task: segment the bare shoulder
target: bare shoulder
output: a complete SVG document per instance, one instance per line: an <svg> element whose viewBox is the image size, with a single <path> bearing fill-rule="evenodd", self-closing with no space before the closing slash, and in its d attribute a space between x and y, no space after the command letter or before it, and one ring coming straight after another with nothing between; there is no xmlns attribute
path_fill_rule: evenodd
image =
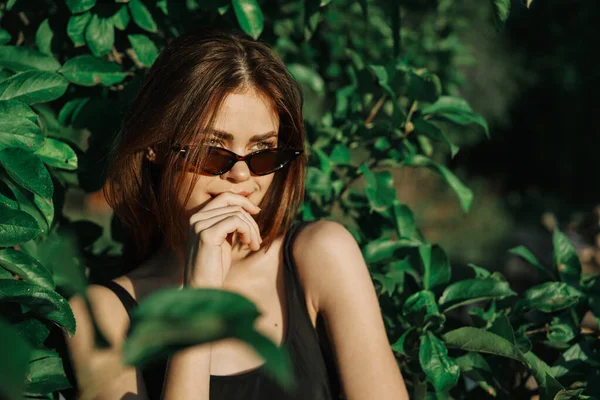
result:
<svg viewBox="0 0 600 400"><path fill-rule="evenodd" d="M340 223L327 220L318 220L307 225L299 232L293 245L293 253L299 275L305 290L315 310L320 310L319 300L323 298L322 293L328 290L328 282L335 279L336 275L342 271L346 259L361 254L358 244L350 232Z"/></svg>

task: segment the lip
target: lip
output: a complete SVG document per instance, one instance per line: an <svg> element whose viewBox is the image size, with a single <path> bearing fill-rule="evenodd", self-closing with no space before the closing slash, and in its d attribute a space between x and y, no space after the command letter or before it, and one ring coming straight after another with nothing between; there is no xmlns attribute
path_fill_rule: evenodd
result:
<svg viewBox="0 0 600 400"><path fill-rule="evenodd" d="M232 193L246 197L248 197L252 194L251 192L247 192L243 191L242 192L226 191ZM209 193L210 196L214 198L215 197L222 193Z"/></svg>

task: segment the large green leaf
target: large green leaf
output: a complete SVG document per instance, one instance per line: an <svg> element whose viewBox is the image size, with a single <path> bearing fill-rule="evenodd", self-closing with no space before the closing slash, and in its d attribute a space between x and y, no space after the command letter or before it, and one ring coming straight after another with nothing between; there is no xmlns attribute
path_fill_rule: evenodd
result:
<svg viewBox="0 0 600 400"><path fill-rule="evenodd" d="M154 62L158 56L158 50L156 46L152 40L148 36L141 34L137 34L133 35L128 35L129 41L137 57L141 64L147 67L151 66Z"/></svg>
<svg viewBox="0 0 600 400"><path fill-rule="evenodd" d="M388 210L393 204L396 199L396 189L394 185L393 177L390 171L371 171L365 163L357 170L365 176L366 182L364 189L370 205L371 211L375 211L385 216L389 216Z"/></svg>
<svg viewBox="0 0 600 400"><path fill-rule="evenodd" d="M45 198L52 198L53 192L53 185L51 177L41 160L35 155L29 152L19 148L11 148L0 151L0 162L8 174L15 182L28 190Z"/></svg>
<svg viewBox="0 0 600 400"><path fill-rule="evenodd" d="M75 15L71 16L67 24L67 34L73 43L75 47L83 46L86 43L85 38L85 34L87 26L91 19L92 15L89 11L79 15Z"/></svg>
<svg viewBox="0 0 600 400"><path fill-rule="evenodd" d="M423 287L428 290L431 290L441 285L444 285L448 283L451 277L451 266L448 258L443 249L438 245L431 245L427 244L419 247L419 252L423 270Z"/></svg>
<svg viewBox="0 0 600 400"><path fill-rule="evenodd" d="M510 289L508 282L491 277L484 279L470 279L459 281L447 286L439 300L439 304L446 306L445 311L464 305L487 299L501 299L510 296L516 295L516 293Z"/></svg>
<svg viewBox="0 0 600 400"><path fill-rule="evenodd" d="M500 336L482 329L471 327L463 327L448 332L442 336L448 348L455 348L463 350L497 355L517 360L517 361L524 362L523 356L516 346Z"/></svg>
<svg viewBox="0 0 600 400"><path fill-rule="evenodd" d="M102 84L107 86L121 82L127 75L118 64L90 55L84 55L72 58L58 71L65 76L69 81L82 86L92 86Z"/></svg>
<svg viewBox="0 0 600 400"><path fill-rule="evenodd" d="M0 66L4 67L16 72L31 70L45 71L49 71L53 72L58 70L62 66L55 58L50 55L44 54L30 47L4 46L0 46Z"/></svg>
<svg viewBox="0 0 600 400"><path fill-rule="evenodd" d="M449 170L445 167L422 155L413 155L405 159L403 163L408 166L421 167L427 167L439 173L459 197L460 204L464 212L468 212L470 208L473 198L473 192L467 187Z"/></svg>
<svg viewBox="0 0 600 400"><path fill-rule="evenodd" d="M25 372L27 371L29 358L32 350L30 345L24 340L20 336L13 326L1 319L0 320L0 343L2 343L2 355L0 358L0 398L10 400L19 400L23 398Z"/></svg>
<svg viewBox="0 0 600 400"><path fill-rule="evenodd" d="M445 320L444 316L439 313L438 306L435 299L435 295L430 290L421 290L408 297L404 303L402 308L402 312L406 319L410 322L412 326L420 327L430 322L437 326Z"/></svg>
<svg viewBox="0 0 600 400"><path fill-rule="evenodd" d="M553 400L558 393L565 388L553 377L551 368L542 360L530 351L524 354L524 359L526 364L532 373L540 389L540 400Z"/></svg>
<svg viewBox="0 0 600 400"><path fill-rule="evenodd" d="M50 350L34 350L31 355L28 371L25 375L25 391L28 393L50 393L58 390L70 388L71 385L64 371L62 359L56 351Z"/></svg>
<svg viewBox="0 0 600 400"><path fill-rule="evenodd" d="M10 248L0 249L0 265L7 270L17 275L26 281L33 283L50 290L54 290L54 284L52 274L49 270L38 261L27 253Z"/></svg>
<svg viewBox="0 0 600 400"><path fill-rule="evenodd" d="M50 138L46 138L44 146L34 152L34 153L41 161L50 166L57 168L69 170L76 170L78 165L77 155L69 145L61 141Z"/></svg>
<svg viewBox="0 0 600 400"><path fill-rule="evenodd" d="M70 335L75 334L75 320L71 309L66 299L54 291L46 289L38 285L19 280L0 280L0 302L17 302L27 306L33 311L42 317L55 323L63 329Z"/></svg>
<svg viewBox="0 0 600 400"><path fill-rule="evenodd" d="M128 5L133 19L136 24L141 28L145 30L153 33L157 32L157 25L148 9L141 0L130 0Z"/></svg>
<svg viewBox="0 0 600 400"><path fill-rule="evenodd" d="M9 32L4 29L0 28L0 45L3 45L11 40L11 36Z"/></svg>
<svg viewBox="0 0 600 400"><path fill-rule="evenodd" d="M34 218L26 212L20 210L12 209L7 206L0 205L0 246L5 247L17 245L23 242L26 242L36 237L42 231Z"/></svg>
<svg viewBox="0 0 600 400"><path fill-rule="evenodd" d="M0 82L0 100L10 100L8 99L18 100L30 104L41 103L54 100L62 96L65 92L68 86L68 81L60 75L52 72L42 71L25 71L16 74Z"/></svg>
<svg viewBox="0 0 600 400"><path fill-rule="evenodd" d="M90 9L95 6L96 2L96 0L65 0L68 7L73 14L77 13L81 13L86 11Z"/></svg>
<svg viewBox="0 0 600 400"><path fill-rule="evenodd" d="M264 26L264 18L260 6L256 0L232 0L233 8L240 27L249 35L256 39L259 37L263 30Z"/></svg>
<svg viewBox="0 0 600 400"><path fill-rule="evenodd" d="M241 340L251 345L266 360L265 369L283 385L289 387L293 384L292 373L286 348L281 349L254 330L254 321L260 314L255 305L239 294L215 289L197 289L189 288L179 289L171 288L157 291L140 303L132 317L130 334L123 347L125 363L141 367L154 359L164 357L178 350L194 345L213 341L229 337Z"/></svg>
<svg viewBox="0 0 600 400"><path fill-rule="evenodd" d="M533 309L548 313L558 311L575 305L579 299L579 293L564 282L548 282L531 287L521 297L515 308L524 310Z"/></svg>
<svg viewBox="0 0 600 400"><path fill-rule="evenodd" d="M119 9L112 17L113 23L115 27L116 28L123 31L126 29L131 19L127 6L123 5Z"/></svg>
<svg viewBox="0 0 600 400"><path fill-rule="evenodd" d="M18 209L27 213L35 219L43 234L45 231L44 226L49 224L48 220L45 215L41 215L43 211L36 205L41 202L38 200L43 198L31 192L19 185L15 183L8 177L1 180L9 187L18 203ZM51 203L53 199L46 199L46 201ZM51 212L53 215L53 208Z"/></svg>
<svg viewBox="0 0 600 400"><path fill-rule="evenodd" d="M460 374L460 370L456 361L449 357L447 348L442 341L431 332L427 332L421 336L421 342L419 350L419 361L423 370L433 385L436 391L443 392L447 391L454 387L458 381Z"/></svg>
<svg viewBox="0 0 600 400"><path fill-rule="evenodd" d="M573 285L578 285L581 276L582 266L577 253L573 245L567 236L557 228L553 231L553 255L555 265L562 280Z"/></svg>
<svg viewBox="0 0 600 400"><path fill-rule="evenodd" d="M46 341L50 334L49 324L39 319L34 313L28 312L21 315L20 319L11 321L21 337L26 339L35 348L43 348Z"/></svg>
<svg viewBox="0 0 600 400"><path fill-rule="evenodd" d="M25 117L15 116L3 114L5 116L0 121L0 151L9 148L20 148L26 151L33 151L42 147L44 143L44 137L40 128L38 125Z"/></svg>
<svg viewBox="0 0 600 400"><path fill-rule="evenodd" d="M92 52L92 54L98 57L108 54L114 46L114 26L111 18L103 18L94 13L87 26L85 32L85 38L89 48Z"/></svg>
<svg viewBox="0 0 600 400"><path fill-rule="evenodd" d="M24 118L36 124L38 118L37 114L25 103L20 101L14 100L2 100L0 103L0 113L3 117L3 121L10 120L14 120L20 118Z"/></svg>
<svg viewBox="0 0 600 400"><path fill-rule="evenodd" d="M396 199L393 203L393 208L396 225L396 227L399 237L413 238L416 232L416 229L414 213L412 211L408 206L402 204Z"/></svg>

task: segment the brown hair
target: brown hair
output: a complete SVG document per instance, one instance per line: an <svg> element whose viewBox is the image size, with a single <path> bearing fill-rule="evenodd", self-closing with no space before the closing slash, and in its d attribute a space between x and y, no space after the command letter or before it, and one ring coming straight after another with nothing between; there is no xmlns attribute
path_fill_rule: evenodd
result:
<svg viewBox="0 0 600 400"><path fill-rule="evenodd" d="M265 44L237 31L227 31L209 28L182 35L170 42L160 54L149 71L110 152L105 179L104 196L129 235L129 241L125 243L124 256L130 262L137 263L147 258L162 242L182 255L188 231L180 229L183 208L178 207L177 199L183 182L184 173L175 178L178 161L177 151L168 151L171 144L193 143L203 144L207 135L200 133L213 125L218 111L226 95L254 89L271 104L279 119L279 147L304 149L305 137L302 113L303 96L300 88L279 57ZM306 157L305 153L276 173L270 187L259 206L264 210L255 217L263 240L263 247L266 251L278 235L287 231L293 222L304 193ZM192 146L187 156L192 163L202 163L204 155L200 146ZM145 152L148 147L155 148L161 163L155 165L145 158ZM184 205L188 202L199 175L194 174L185 196Z"/></svg>

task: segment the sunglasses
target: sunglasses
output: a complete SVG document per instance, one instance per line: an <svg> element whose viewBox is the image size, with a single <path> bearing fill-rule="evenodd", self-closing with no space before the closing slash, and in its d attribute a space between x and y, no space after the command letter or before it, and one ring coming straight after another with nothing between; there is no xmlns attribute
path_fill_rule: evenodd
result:
<svg viewBox="0 0 600 400"><path fill-rule="evenodd" d="M239 161L245 161L252 173L256 175L266 175L274 172L282 168L304 152L303 150L287 148L280 148L260 150L244 156L241 156L231 151L224 148L212 146L205 146L207 151L204 166L192 165L192 172L202 171L207 174L214 175L220 175L230 170ZM186 157L190 146L176 146L170 146L174 150L179 152L179 155L188 161Z"/></svg>

